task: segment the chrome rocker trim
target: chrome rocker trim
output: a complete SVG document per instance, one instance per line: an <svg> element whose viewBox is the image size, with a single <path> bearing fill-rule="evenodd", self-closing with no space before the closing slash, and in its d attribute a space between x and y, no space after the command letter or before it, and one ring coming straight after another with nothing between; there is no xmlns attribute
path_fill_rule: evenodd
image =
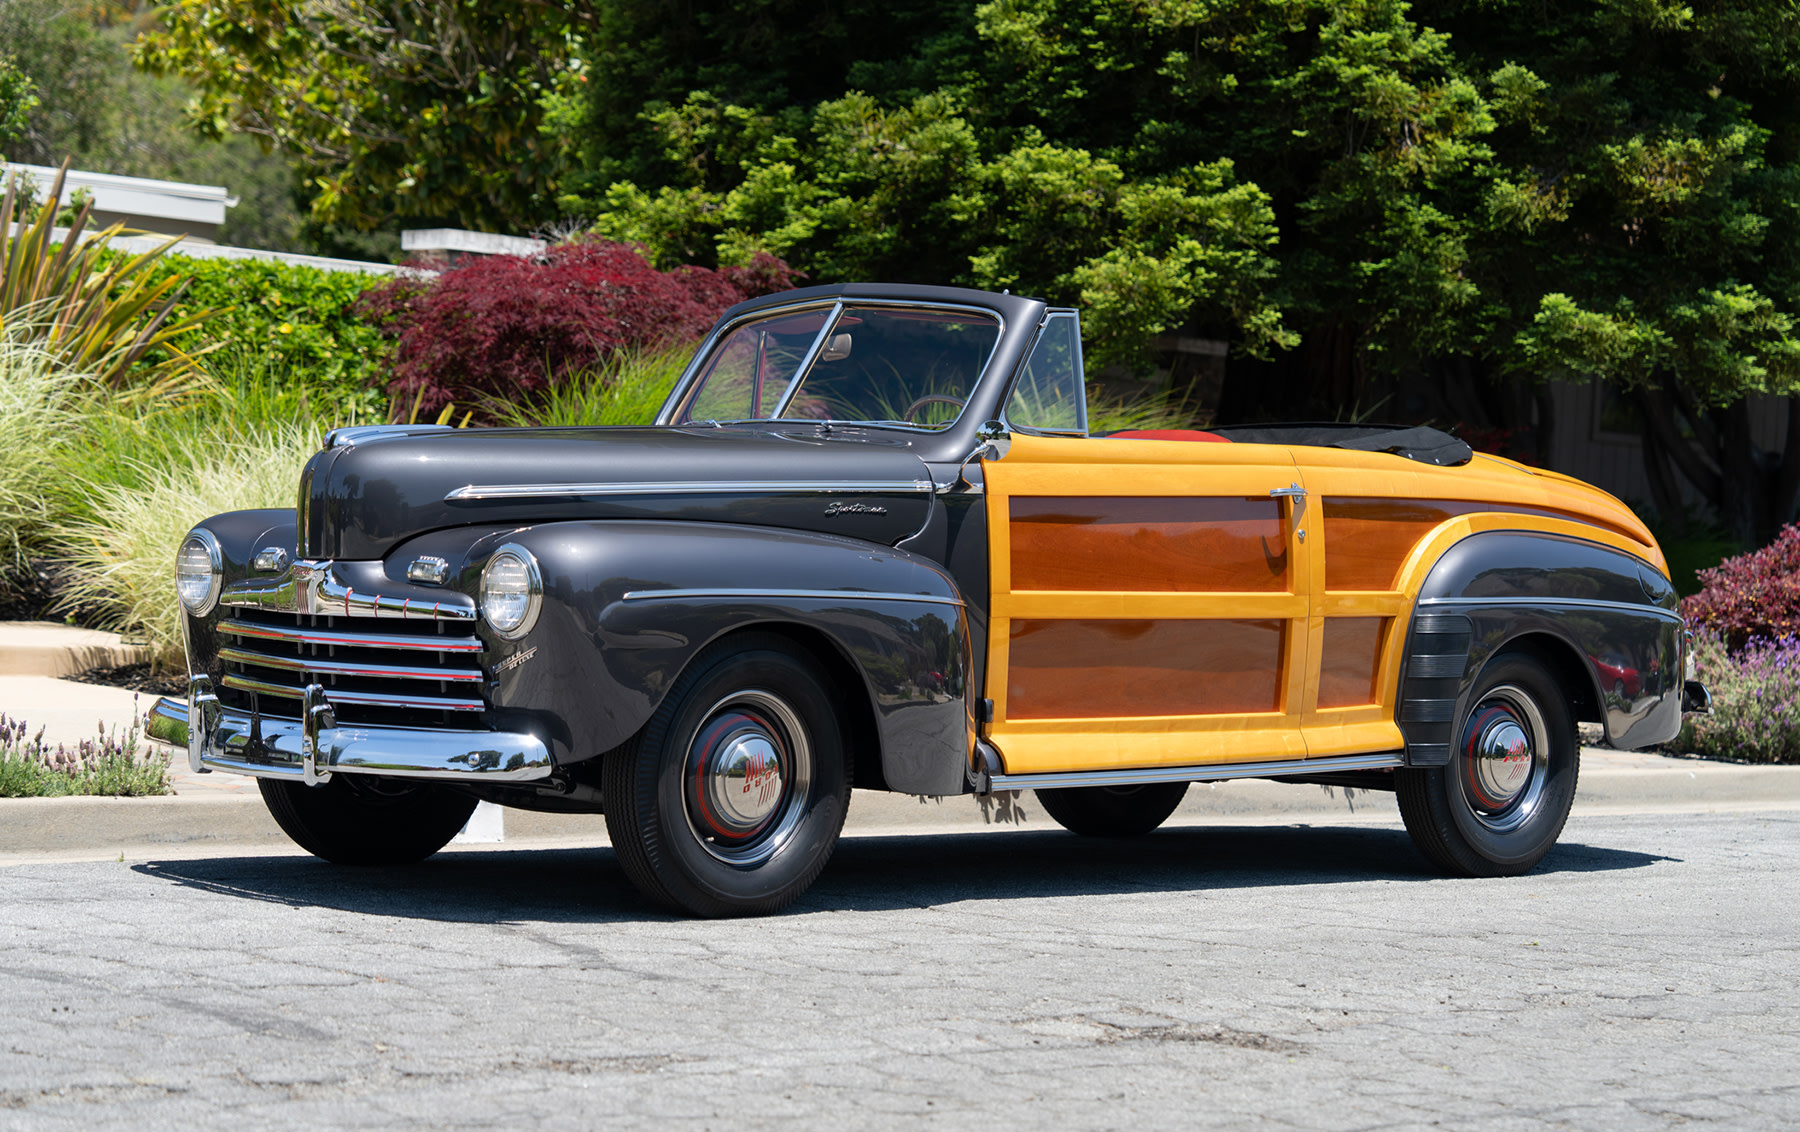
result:
<svg viewBox="0 0 1800 1132"><path fill-rule="evenodd" d="M190 766L197 772L220 771L321 784L335 772L462 781L519 782L547 778L553 769L548 750L540 738L524 733L443 731L423 729L338 726L322 687L313 684L306 689L303 720L256 718L220 706L207 677L194 677L188 703L162 696L147 714L145 732L150 739L188 749ZM207 720L206 726L189 727L193 719Z"/></svg>
<svg viewBox="0 0 1800 1132"><path fill-rule="evenodd" d="M1395 768L1405 765L1401 752L1380 753L1296 760L1123 769L1100 771L1040 773L1008 775L1001 773L987 775L990 790L1002 790L1077 787L1125 786L1165 782L1204 781Z"/></svg>

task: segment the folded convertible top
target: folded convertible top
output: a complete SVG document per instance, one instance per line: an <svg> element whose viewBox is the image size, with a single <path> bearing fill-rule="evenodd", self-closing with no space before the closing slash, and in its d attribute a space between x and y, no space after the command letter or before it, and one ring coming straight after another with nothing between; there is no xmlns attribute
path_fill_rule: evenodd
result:
<svg viewBox="0 0 1800 1132"><path fill-rule="evenodd" d="M1431 427L1322 423L1212 427L1210 432L1234 442L1330 447L1367 451L1389 452L1412 460L1439 466L1455 466L1468 463L1474 454L1467 443L1447 433Z"/></svg>

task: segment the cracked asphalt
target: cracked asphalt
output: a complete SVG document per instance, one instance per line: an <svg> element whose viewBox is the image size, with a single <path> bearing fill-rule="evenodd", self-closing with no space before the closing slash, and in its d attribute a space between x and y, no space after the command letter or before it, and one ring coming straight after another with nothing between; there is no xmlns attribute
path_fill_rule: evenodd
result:
<svg viewBox="0 0 1800 1132"><path fill-rule="evenodd" d="M1179 827L1122 845L1032 829L847 838L821 881L791 914L753 921L695 922L650 913L630 891L608 849L454 850L414 868L354 872L293 855L21 865L0 869L0 1126L8 1129L341 1127L534 1128L982 1127L1384 1129L1659 1129L1680 1125L1767 1129L1800 1125L1800 903L1792 891L1800 850L1800 812L1577 816L1538 873L1511 880L1455 881L1429 875L1396 824Z"/></svg>

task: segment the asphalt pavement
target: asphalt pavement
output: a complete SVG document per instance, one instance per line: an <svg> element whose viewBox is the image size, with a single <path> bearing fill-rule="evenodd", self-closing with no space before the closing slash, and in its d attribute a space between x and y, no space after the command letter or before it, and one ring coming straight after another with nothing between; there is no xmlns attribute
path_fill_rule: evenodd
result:
<svg viewBox="0 0 1800 1132"><path fill-rule="evenodd" d="M23 864L0 869L0 936L9 972L0 983L0 1126L7 1128L890 1128L1664 1129L1679 1126L1766 1129L1800 1125L1800 902L1793 898L1800 812L1578 814L1540 870L1517 880L1446 880L1428 872L1392 819L1365 813L1352 824L1179 825L1134 842L1106 843L1032 829L851 835L812 891L786 916L718 923L670 918L645 909L607 849L456 848L411 869L348 870L282 854Z"/></svg>

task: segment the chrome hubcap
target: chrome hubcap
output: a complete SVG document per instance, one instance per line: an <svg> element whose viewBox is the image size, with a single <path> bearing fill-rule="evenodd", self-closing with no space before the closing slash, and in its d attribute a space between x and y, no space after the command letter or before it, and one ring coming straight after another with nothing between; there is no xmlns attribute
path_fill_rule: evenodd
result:
<svg viewBox="0 0 1800 1132"><path fill-rule="evenodd" d="M752 690L733 694L712 707L690 743L684 770L684 800L691 833L709 853L732 864L753 865L771 856L791 832L804 808L798 804L810 784L810 753L801 722L785 702L770 693Z"/></svg>
<svg viewBox="0 0 1800 1132"><path fill-rule="evenodd" d="M1472 712L1464 728L1459 759L1464 792L1479 821L1501 833L1522 824L1535 809L1546 779L1548 752L1544 723L1533 699L1521 689L1508 685L1494 689Z"/></svg>

